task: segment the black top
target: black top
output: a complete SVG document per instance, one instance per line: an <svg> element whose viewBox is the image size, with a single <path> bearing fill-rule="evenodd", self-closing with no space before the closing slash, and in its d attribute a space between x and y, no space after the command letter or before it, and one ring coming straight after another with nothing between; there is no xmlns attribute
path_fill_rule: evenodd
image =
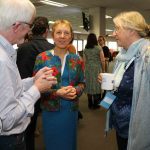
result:
<svg viewBox="0 0 150 150"><path fill-rule="evenodd" d="M44 38L41 36L33 36L33 39L30 41L21 45L18 49L17 52L17 65L22 79L24 78L31 77L33 74L33 70L36 58L36 56L40 53L44 51L49 50L54 48L54 45L50 43Z"/></svg>
<svg viewBox="0 0 150 150"><path fill-rule="evenodd" d="M107 46L104 46L102 47L104 55L105 59L106 57L109 58L110 56L110 52L108 47Z"/></svg>

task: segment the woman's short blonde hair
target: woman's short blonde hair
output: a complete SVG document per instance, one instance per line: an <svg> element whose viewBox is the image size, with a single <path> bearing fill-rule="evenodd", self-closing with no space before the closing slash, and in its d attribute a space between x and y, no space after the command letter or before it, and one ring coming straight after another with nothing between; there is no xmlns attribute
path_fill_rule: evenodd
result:
<svg viewBox="0 0 150 150"><path fill-rule="evenodd" d="M146 22L144 18L139 12L135 11L130 11L128 12L123 12L117 15L113 20L114 24L119 27L124 28L125 28L137 31L140 36L143 37L147 37L149 35L150 29L149 25Z"/></svg>
<svg viewBox="0 0 150 150"><path fill-rule="evenodd" d="M67 20L56 20L54 24L52 26L52 32L51 33L53 38L55 30L57 26L57 25L61 24L65 24L65 25L69 26L71 33L72 39L74 36L73 35L73 31L71 23Z"/></svg>

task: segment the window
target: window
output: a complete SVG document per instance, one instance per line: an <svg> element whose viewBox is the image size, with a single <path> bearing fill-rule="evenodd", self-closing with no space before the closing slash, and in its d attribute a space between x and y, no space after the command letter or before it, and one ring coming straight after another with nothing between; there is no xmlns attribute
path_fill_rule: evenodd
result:
<svg viewBox="0 0 150 150"><path fill-rule="evenodd" d="M47 39L49 43L50 42L52 44L54 44L54 42L52 38L49 38Z"/></svg>
<svg viewBox="0 0 150 150"><path fill-rule="evenodd" d="M17 44L14 44L13 47L14 49L18 49L18 48Z"/></svg>
<svg viewBox="0 0 150 150"><path fill-rule="evenodd" d="M87 43L87 40L84 40L83 43L83 48L84 50Z"/></svg>
<svg viewBox="0 0 150 150"><path fill-rule="evenodd" d="M73 40L73 44L75 47L77 52L77 40Z"/></svg>
<svg viewBox="0 0 150 150"><path fill-rule="evenodd" d="M83 51L83 40L78 40L78 51Z"/></svg>
<svg viewBox="0 0 150 150"><path fill-rule="evenodd" d="M108 45L109 49L114 49L112 50L117 51L118 48L117 43L118 42L108 42Z"/></svg>

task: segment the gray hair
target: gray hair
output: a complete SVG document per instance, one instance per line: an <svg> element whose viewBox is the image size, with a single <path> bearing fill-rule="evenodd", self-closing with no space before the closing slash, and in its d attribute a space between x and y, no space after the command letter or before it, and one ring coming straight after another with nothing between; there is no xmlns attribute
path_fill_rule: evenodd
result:
<svg viewBox="0 0 150 150"><path fill-rule="evenodd" d="M145 37L149 36L150 30L149 26L146 22L144 18L139 12L135 11L130 11L128 12L123 12L117 15L113 20L113 21L115 24L115 25L120 27L129 29L137 31L137 33L140 35L138 36Z"/></svg>
<svg viewBox="0 0 150 150"><path fill-rule="evenodd" d="M35 6L29 1L31 0L0 0L0 30L5 30L14 24L15 22L19 21L26 22L30 22L33 16L35 15L36 11Z"/></svg>

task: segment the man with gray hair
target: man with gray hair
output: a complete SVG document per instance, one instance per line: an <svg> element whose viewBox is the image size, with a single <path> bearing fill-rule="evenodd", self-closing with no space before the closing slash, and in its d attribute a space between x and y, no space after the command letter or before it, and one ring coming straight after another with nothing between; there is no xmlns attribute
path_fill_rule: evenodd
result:
<svg viewBox="0 0 150 150"><path fill-rule="evenodd" d="M54 48L54 45L48 42L46 38L48 37L49 29L48 18L41 16L39 16L35 18L33 23L34 25L34 27L32 29L32 37L28 42L24 42L24 43L20 45L17 51L17 65L22 79L33 76L33 70L36 58L36 56L40 53L44 51L49 50ZM35 105L35 109L34 114L31 119L31 121L29 125L26 130L25 134L26 144L26 149L29 150L34 150L35 148L35 132L36 128L37 120L40 111L40 100L41 102L40 98L36 103Z"/></svg>
<svg viewBox="0 0 150 150"><path fill-rule="evenodd" d="M34 105L36 101L40 98L40 92L44 92L50 89L53 84L56 84L56 79L51 75L52 71L50 68L46 67L40 70L33 78L29 78L22 80L19 74L18 69L16 65L16 52L12 45L15 44L19 44L23 40L25 35L30 31L33 25L32 23L35 17L36 11L34 5L28 0L0 0L0 73L1 71L0 78L0 137L0 150L25 150L24 132L30 121L30 117L34 114Z"/></svg>

